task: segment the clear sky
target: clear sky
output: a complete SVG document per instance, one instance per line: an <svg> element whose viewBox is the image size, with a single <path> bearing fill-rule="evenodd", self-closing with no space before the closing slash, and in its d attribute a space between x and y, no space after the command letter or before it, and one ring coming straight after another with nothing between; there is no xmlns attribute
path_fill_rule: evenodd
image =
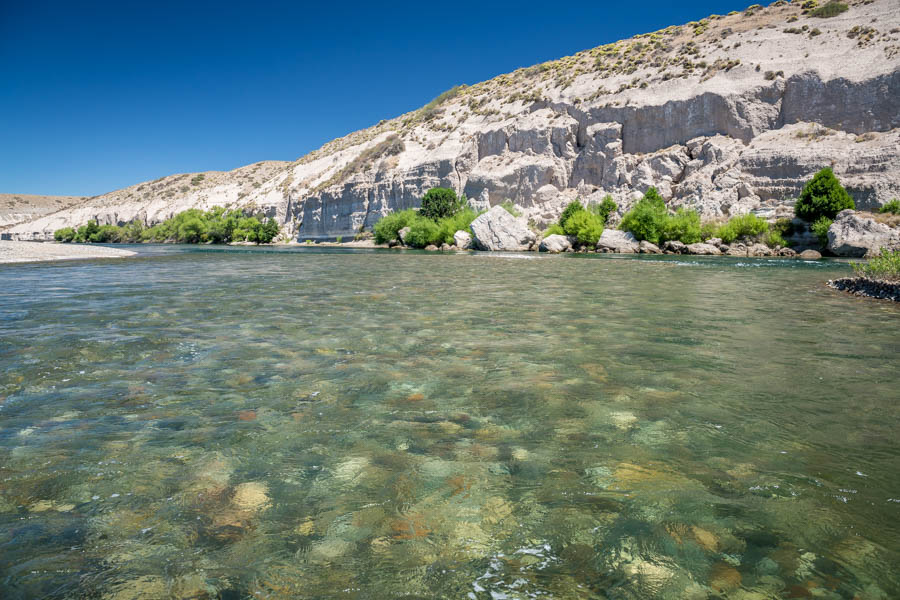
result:
<svg viewBox="0 0 900 600"><path fill-rule="evenodd" d="M332 139L422 106L441 92L459 83L473 84L493 76L644 32L746 7L752 1L528 2L468 1L400 3L378 2L171 2L164 0L97 2L0 1L0 192L91 196L173 173L231 169L264 159L293 160Z"/></svg>

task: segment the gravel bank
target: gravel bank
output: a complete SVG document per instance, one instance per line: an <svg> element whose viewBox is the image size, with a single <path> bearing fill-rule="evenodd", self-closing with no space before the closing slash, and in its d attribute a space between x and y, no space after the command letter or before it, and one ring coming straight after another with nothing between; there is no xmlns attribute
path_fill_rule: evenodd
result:
<svg viewBox="0 0 900 600"><path fill-rule="evenodd" d="M828 285L832 288L849 292L855 295L900 302L900 283L880 281L859 277L852 277L828 281Z"/></svg>
<svg viewBox="0 0 900 600"><path fill-rule="evenodd" d="M134 251L89 245L4 241L0 241L0 264L65 260L126 257L136 255Z"/></svg>

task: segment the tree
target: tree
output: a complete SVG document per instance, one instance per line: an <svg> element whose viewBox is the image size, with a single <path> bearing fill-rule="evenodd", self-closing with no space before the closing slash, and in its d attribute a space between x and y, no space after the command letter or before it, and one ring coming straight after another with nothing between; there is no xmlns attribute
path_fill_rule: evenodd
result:
<svg viewBox="0 0 900 600"><path fill-rule="evenodd" d="M823 217L834 219L838 212L847 209L855 209L855 204L852 198L835 176L831 168L824 168L813 176L811 180L805 185L795 206L795 215L808 222L813 222Z"/></svg>
<svg viewBox="0 0 900 600"><path fill-rule="evenodd" d="M426 192L422 199L420 213L423 216L436 222L443 218L451 216L457 212L460 208L460 203L454 191L448 188L432 188Z"/></svg>

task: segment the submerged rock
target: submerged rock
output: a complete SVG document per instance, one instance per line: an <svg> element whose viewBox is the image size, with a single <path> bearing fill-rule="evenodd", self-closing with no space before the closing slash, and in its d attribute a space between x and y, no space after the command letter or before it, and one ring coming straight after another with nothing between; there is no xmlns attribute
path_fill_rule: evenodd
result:
<svg viewBox="0 0 900 600"><path fill-rule="evenodd" d="M231 501L238 509L248 511L257 511L266 508L270 505L270 500L266 484L259 482L246 482L235 487L235 491Z"/></svg>

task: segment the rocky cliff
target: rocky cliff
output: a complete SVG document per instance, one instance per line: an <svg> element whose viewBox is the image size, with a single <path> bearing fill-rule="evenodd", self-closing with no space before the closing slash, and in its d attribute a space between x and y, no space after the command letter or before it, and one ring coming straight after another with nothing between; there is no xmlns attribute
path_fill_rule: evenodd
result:
<svg viewBox="0 0 900 600"><path fill-rule="evenodd" d="M900 7L896 0L856 0L837 16L817 17L807 3L777 1L765 8L755 5L742 12L707 18L610 44L446 92L421 109L336 140L292 163L261 163L226 173L173 176L88 200L74 207L12 227L6 235L16 238L47 238L54 229L95 218L103 224L139 218L150 224L191 206L253 206L282 221L287 234L304 239L347 236L370 227L387 212L416 206L427 188L450 186L484 208L510 199L536 224L553 221L566 201L612 194L623 210L651 185L658 187L671 206L690 206L710 220L751 211L770 217L788 213L804 182L821 167L832 166L861 208L872 209L900 195Z"/></svg>

